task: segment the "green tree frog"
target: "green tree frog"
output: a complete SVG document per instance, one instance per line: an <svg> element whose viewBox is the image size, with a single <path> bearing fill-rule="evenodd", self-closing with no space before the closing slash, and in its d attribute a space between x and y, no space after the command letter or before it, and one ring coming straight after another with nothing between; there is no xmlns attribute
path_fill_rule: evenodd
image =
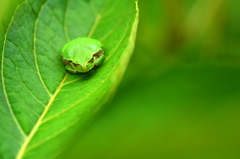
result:
<svg viewBox="0 0 240 159"><path fill-rule="evenodd" d="M63 63L64 63L66 70L73 74L84 73L88 72L94 68L94 66L99 66L104 60L104 52L102 48L102 44L97 40L91 38L81 37L80 37L65 44L62 50L61 54Z"/></svg>

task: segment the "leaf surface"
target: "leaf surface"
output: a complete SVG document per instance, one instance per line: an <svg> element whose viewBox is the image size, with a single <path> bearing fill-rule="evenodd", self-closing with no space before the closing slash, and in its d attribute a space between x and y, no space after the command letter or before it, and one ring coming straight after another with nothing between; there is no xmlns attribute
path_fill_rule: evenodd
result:
<svg viewBox="0 0 240 159"><path fill-rule="evenodd" d="M0 157L4 158L53 158L67 146L76 132L110 96L116 87L120 80L133 50L138 20L138 15L137 2L134 0L66 0L26 0L19 3L15 8L10 18L7 17L1 21L0 29L1 71L0 94L1 105L0 110L0 137L1 141L0 150ZM91 37L99 40L102 42L106 57L105 61L102 66L86 74L73 75L66 72L61 61L60 53L63 46L69 41L79 37Z"/></svg>

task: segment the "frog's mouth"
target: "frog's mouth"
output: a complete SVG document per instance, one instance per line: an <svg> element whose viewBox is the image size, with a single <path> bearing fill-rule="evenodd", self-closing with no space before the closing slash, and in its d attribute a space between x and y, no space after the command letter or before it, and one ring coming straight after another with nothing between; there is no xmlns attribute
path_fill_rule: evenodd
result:
<svg viewBox="0 0 240 159"><path fill-rule="evenodd" d="M84 66L80 65L81 64L76 64L72 63L72 65L73 69L77 70L79 72L84 73L90 71L94 66L94 62L90 62L92 63L88 63Z"/></svg>

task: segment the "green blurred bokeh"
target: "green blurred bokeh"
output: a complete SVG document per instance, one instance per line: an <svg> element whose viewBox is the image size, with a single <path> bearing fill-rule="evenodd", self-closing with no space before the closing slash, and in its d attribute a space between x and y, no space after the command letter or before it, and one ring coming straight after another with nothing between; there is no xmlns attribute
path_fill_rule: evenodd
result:
<svg viewBox="0 0 240 159"><path fill-rule="evenodd" d="M76 135L75 143L58 157L63 158L108 159L136 158L151 159L159 158L210 159L235 159L240 158L240 130L239 126L240 120L240 22L240 1L234 0L139 0L140 20L135 50L123 80L113 100L104 107L84 132Z"/></svg>

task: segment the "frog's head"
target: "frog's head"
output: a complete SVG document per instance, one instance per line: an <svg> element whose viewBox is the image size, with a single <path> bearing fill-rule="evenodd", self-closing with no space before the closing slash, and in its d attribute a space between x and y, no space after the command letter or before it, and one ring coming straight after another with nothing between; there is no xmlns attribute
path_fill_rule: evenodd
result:
<svg viewBox="0 0 240 159"><path fill-rule="evenodd" d="M81 62L77 61L77 62L72 60L68 60L63 58L62 60L65 65L66 70L70 72L71 73L77 74L78 73L84 73L88 72L93 68L95 64L94 63L94 57L92 58L86 62Z"/></svg>

